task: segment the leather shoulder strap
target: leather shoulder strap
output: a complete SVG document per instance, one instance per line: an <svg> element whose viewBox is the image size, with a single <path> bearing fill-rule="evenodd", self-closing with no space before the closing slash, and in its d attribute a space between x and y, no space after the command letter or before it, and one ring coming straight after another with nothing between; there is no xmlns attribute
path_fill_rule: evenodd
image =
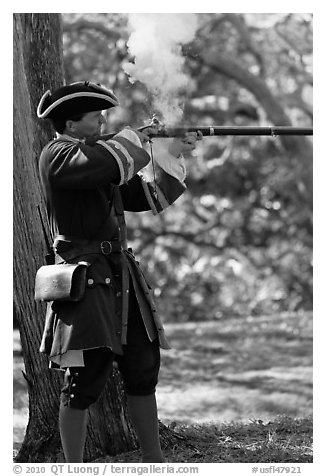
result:
<svg viewBox="0 0 326 476"><path fill-rule="evenodd" d="M120 240L122 241L126 241L127 239L127 230L124 213L124 209L121 194L119 187L120 186L114 186L113 197L113 202L118 222L119 228Z"/></svg>

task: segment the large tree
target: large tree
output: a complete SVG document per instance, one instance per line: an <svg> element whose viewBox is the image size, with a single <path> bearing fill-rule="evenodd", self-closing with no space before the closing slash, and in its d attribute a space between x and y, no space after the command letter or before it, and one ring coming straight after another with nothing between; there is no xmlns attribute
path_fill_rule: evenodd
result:
<svg viewBox="0 0 326 476"><path fill-rule="evenodd" d="M63 83L62 52L62 31L61 16L57 14L14 14L14 192L14 312L19 325L29 396L29 420L24 441L16 460L20 462L39 462L62 461L62 454L58 429L58 405L61 380L60 374L49 370L47 359L38 352L44 321L44 306L33 302L34 280L37 269L43 264L46 251L40 215L46 224L44 203L38 177L37 163L42 147L54 135L49 126L38 120L36 114L37 104L42 94L48 89L52 90ZM85 460L91 460L104 454L116 454L136 447L136 440L127 415L120 375L116 371L97 404L90 410L90 414L85 452Z"/></svg>

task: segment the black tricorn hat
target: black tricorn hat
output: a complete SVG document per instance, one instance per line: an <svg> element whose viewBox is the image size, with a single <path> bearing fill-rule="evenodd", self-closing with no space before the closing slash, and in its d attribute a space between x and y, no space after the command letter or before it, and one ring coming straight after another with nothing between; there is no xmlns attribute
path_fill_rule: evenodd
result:
<svg viewBox="0 0 326 476"><path fill-rule="evenodd" d="M99 84L84 81L74 83L61 87L53 92L53 95L50 90L46 91L40 101L37 110L37 117L44 119L66 119L81 114L93 111L105 110L118 105L119 101L113 93Z"/></svg>

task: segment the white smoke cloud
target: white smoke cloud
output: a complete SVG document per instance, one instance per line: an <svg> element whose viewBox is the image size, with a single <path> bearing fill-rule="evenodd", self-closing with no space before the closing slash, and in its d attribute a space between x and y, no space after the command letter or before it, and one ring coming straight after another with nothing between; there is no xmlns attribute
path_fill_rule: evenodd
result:
<svg viewBox="0 0 326 476"><path fill-rule="evenodd" d="M129 52L134 58L134 63L125 64L124 69L130 77L130 82L140 81L145 84L148 90L153 96L155 110L161 113L166 124L172 124L180 120L183 114L181 100L182 93L191 88L190 80L183 70L184 62L181 46L193 40L198 26L196 13L134 13L128 15L131 32L128 44Z"/></svg>

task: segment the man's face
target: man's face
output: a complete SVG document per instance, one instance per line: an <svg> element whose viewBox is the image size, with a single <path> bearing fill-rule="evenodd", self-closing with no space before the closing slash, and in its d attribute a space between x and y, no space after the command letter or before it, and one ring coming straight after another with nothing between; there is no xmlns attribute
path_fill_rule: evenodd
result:
<svg viewBox="0 0 326 476"><path fill-rule="evenodd" d="M82 139L83 138L93 137L100 134L102 125L106 123L106 120L102 114L102 111L91 111L93 112L86 113L80 121L67 121L67 132L75 137Z"/></svg>

